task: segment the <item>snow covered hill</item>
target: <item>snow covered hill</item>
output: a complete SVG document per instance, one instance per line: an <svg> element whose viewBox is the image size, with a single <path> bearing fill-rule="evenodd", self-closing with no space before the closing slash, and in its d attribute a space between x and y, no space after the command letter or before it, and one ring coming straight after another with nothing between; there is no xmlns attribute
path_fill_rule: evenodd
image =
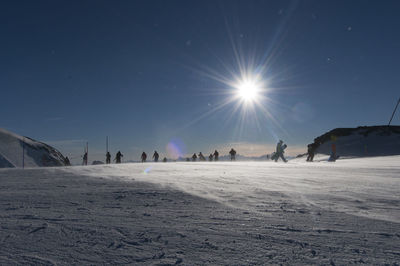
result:
<svg viewBox="0 0 400 266"><path fill-rule="evenodd" d="M8 131L0 128L0 168L7 168L22 167L24 164L24 167L60 166L64 166L65 158L61 153L54 148L46 144L34 140L27 137L23 137Z"/></svg>
<svg viewBox="0 0 400 266"><path fill-rule="evenodd" d="M343 265L356 264L379 265L397 265L400 260L400 178L400 156L346 159L334 163L322 162L311 163L290 161L286 163L262 162L196 162L127 164L27 169L0 169L0 265L7 265L179 265Z"/></svg>
<svg viewBox="0 0 400 266"><path fill-rule="evenodd" d="M363 126L365 127L351 128L337 128L326 133L318 137L314 140L314 144L318 147L316 151L317 153L330 154L332 143L336 143L337 154L341 156L356 157L377 156L400 155L400 126Z"/></svg>

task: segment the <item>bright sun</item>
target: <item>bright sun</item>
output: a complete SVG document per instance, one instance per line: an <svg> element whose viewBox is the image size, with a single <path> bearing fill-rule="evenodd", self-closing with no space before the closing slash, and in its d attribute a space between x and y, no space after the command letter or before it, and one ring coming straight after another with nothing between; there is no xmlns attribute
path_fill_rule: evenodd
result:
<svg viewBox="0 0 400 266"><path fill-rule="evenodd" d="M249 102L256 100L257 97L260 91L260 88L258 84L254 81L242 81L237 87L237 95L243 100Z"/></svg>

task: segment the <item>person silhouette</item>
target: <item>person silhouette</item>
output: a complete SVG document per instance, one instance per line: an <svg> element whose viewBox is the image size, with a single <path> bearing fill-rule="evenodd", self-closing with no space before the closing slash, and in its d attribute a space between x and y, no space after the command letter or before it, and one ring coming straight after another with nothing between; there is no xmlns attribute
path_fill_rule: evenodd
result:
<svg viewBox="0 0 400 266"><path fill-rule="evenodd" d="M154 151L153 157L154 161L154 162L158 162L159 157L159 153L158 155L157 151Z"/></svg>
<svg viewBox="0 0 400 266"><path fill-rule="evenodd" d="M214 155L214 160L217 161L218 161L219 157L219 154L217 150L215 150Z"/></svg>
<svg viewBox="0 0 400 266"><path fill-rule="evenodd" d="M275 162L277 162L280 157L284 162L288 162L287 161L284 156L284 150L286 149L287 145L282 143L284 142L281 140L277 143L276 150L274 157Z"/></svg>
<svg viewBox="0 0 400 266"><path fill-rule="evenodd" d="M229 153L231 157L231 161L235 161L236 157L235 158L236 154L236 151L232 148Z"/></svg>
<svg viewBox="0 0 400 266"><path fill-rule="evenodd" d="M117 164L120 164L121 163L121 159L123 156L121 152L119 150L116 155L114 160L115 160Z"/></svg>
<svg viewBox="0 0 400 266"><path fill-rule="evenodd" d="M200 161L205 161L205 158L203 154L202 155L202 151L201 153L200 151L198 156Z"/></svg>
<svg viewBox="0 0 400 266"><path fill-rule="evenodd" d="M86 151L83 156L83 165L87 165L88 163L88 154Z"/></svg>
<svg viewBox="0 0 400 266"><path fill-rule="evenodd" d="M111 156L110 152L107 151L106 156L106 164L110 164L111 162Z"/></svg>
<svg viewBox="0 0 400 266"><path fill-rule="evenodd" d="M143 162L141 163L146 162L147 156L147 155L144 151L141 156L141 160Z"/></svg>

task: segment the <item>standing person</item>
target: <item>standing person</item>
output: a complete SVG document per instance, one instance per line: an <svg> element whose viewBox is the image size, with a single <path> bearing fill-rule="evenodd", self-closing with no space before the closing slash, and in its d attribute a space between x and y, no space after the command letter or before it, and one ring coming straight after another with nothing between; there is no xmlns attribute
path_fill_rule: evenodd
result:
<svg viewBox="0 0 400 266"><path fill-rule="evenodd" d="M219 154L217 150L216 149L213 155L214 155L214 160L217 161L218 161L219 157Z"/></svg>
<svg viewBox="0 0 400 266"><path fill-rule="evenodd" d="M200 151L198 156L200 161L205 161L205 158L203 154L202 155L202 151L201 153Z"/></svg>
<svg viewBox="0 0 400 266"><path fill-rule="evenodd" d="M164 164L166 161L167 163L167 158L165 156L163 159Z"/></svg>
<svg viewBox="0 0 400 266"><path fill-rule="evenodd" d="M69 160L68 156L66 156L64 162L66 167L67 166L71 166L70 160Z"/></svg>
<svg viewBox="0 0 400 266"><path fill-rule="evenodd" d="M197 157L198 156L194 153L192 157L192 161L196 161Z"/></svg>
<svg viewBox="0 0 400 266"><path fill-rule="evenodd" d="M229 153L231 157L231 161L235 161L236 157L235 159L236 153L236 151L232 148Z"/></svg>
<svg viewBox="0 0 400 266"><path fill-rule="evenodd" d="M307 160L308 162L312 162L314 157L315 149L315 144L313 143L311 144L309 144L308 147L308 155Z"/></svg>
<svg viewBox="0 0 400 266"><path fill-rule="evenodd" d="M153 157L154 161L154 162L158 162L159 157L159 153L158 155L157 151L154 151Z"/></svg>
<svg viewBox="0 0 400 266"><path fill-rule="evenodd" d="M280 157L284 162L288 162L287 161L284 156L283 153L284 155L284 149L286 149L287 145L282 143L284 142L281 140L277 143L276 150L274 157L275 162L277 162Z"/></svg>
<svg viewBox="0 0 400 266"><path fill-rule="evenodd" d="M121 159L123 156L121 152L119 150L116 155L114 160L115 160L117 164L120 164L121 163Z"/></svg>
<svg viewBox="0 0 400 266"><path fill-rule="evenodd" d="M147 156L147 155L144 151L141 156L141 160L143 162L141 163L146 162Z"/></svg>
<svg viewBox="0 0 400 266"><path fill-rule="evenodd" d="M87 165L88 163L88 154L86 151L83 156L83 165Z"/></svg>
<svg viewBox="0 0 400 266"><path fill-rule="evenodd" d="M107 151L106 156L106 164L110 164L111 162L111 155L109 151Z"/></svg>
<svg viewBox="0 0 400 266"><path fill-rule="evenodd" d="M213 154L210 154L209 157L209 161L213 161Z"/></svg>

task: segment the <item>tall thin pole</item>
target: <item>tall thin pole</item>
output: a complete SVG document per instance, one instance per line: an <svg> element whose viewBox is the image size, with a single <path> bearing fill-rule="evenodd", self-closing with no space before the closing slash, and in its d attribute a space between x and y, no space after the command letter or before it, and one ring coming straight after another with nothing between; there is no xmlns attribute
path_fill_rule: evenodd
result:
<svg viewBox="0 0 400 266"><path fill-rule="evenodd" d="M400 97L393 112L389 122L388 125L389 127L394 116L398 106L400 102Z"/></svg>
<svg viewBox="0 0 400 266"><path fill-rule="evenodd" d="M108 152L108 136L106 136L106 152Z"/></svg>
<svg viewBox="0 0 400 266"><path fill-rule="evenodd" d="M22 144L23 148L22 161L22 167L24 170L24 161L25 147L25 137L23 137L23 146Z"/></svg>

